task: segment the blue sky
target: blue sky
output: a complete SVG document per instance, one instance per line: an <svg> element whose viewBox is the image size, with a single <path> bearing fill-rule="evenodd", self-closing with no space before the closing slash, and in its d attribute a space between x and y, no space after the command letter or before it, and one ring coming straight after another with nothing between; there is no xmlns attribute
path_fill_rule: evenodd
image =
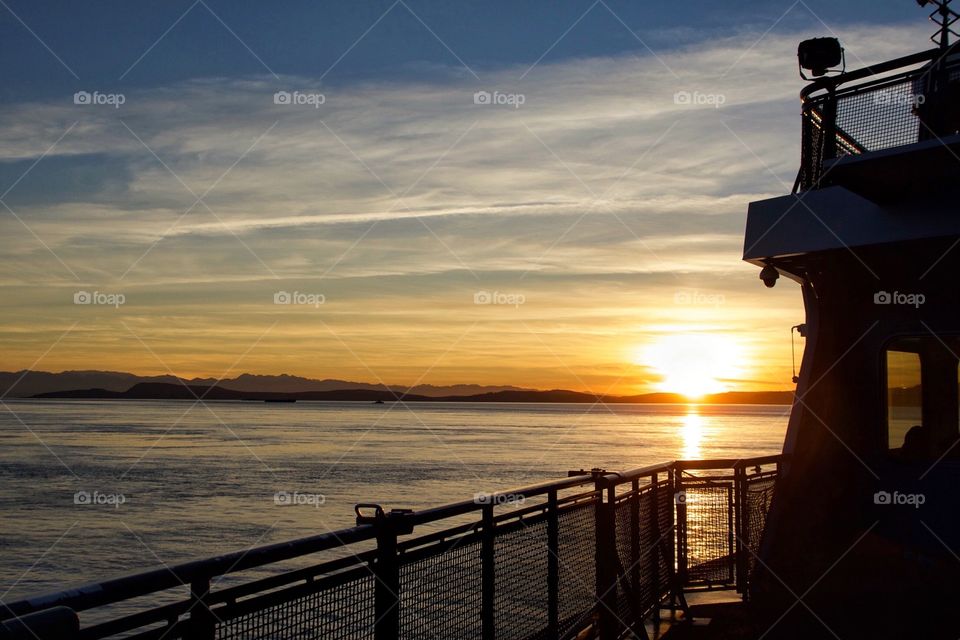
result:
<svg viewBox="0 0 960 640"><path fill-rule="evenodd" d="M555 2L149 2L37 3L6 1L0 8L0 61L6 81L0 91L0 278L0 355L8 368L67 369L98 368L208 376L245 371L402 382L479 382L626 392L650 389L662 376L643 354L672 335L697 337L668 344L715 345L717 358L733 355L742 366L716 372L732 388L789 386L789 326L803 320L798 291L790 282L769 292L758 285L756 270L739 261L746 204L790 190L800 157L795 43L808 36L838 34L847 48L850 67L926 48L931 26L913 2L789 2L697 3ZM77 292L123 294L123 305L74 305ZM285 291L323 297L323 305L274 305L274 294ZM83 92L122 104L75 104L75 93ZM277 91L301 98L300 104L278 102ZM501 104L478 103L477 92L487 92ZM474 304L494 292L493 304Z"/></svg>
<svg viewBox="0 0 960 640"><path fill-rule="evenodd" d="M542 57L551 62L586 57L648 54L642 43L661 53L742 33L762 32L773 26L771 36L817 25L819 19L835 30L847 24L916 24L921 16L915 4L907 1L795 2L664 2L503 2L384 1L338 2L284 0L280 3L203 0L138 2L108 1L87 3L8 0L0 19L5 100L50 96L85 83L115 89L161 85L198 77L236 77L272 72L282 75L316 76L330 69L328 83L351 83L363 78L431 75L431 67L457 67L458 58L478 74L512 65L531 64ZM369 29L367 37L355 43Z"/></svg>

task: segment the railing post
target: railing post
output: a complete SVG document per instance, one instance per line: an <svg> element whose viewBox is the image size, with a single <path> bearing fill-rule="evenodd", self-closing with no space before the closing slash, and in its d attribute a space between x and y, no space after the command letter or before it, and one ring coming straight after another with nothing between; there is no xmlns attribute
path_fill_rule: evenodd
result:
<svg viewBox="0 0 960 640"><path fill-rule="evenodd" d="M640 601L641 558L640 535L640 520L639 497L640 483L639 478L635 478L631 483L630 512L630 566L629 579L631 587L630 597L633 601L631 609L634 613L631 623L632 631L635 637L644 637L640 629L643 625L642 611L644 603Z"/></svg>
<svg viewBox="0 0 960 640"><path fill-rule="evenodd" d="M602 473L596 473L595 489L597 493L596 528L596 598L599 611L599 638L619 638L618 617L615 613L617 609L616 566L615 564L616 544L615 515L615 487L604 480Z"/></svg>
<svg viewBox="0 0 960 640"><path fill-rule="evenodd" d="M191 602L190 607L189 630L187 634L188 640L212 640L215 636L215 624L214 617L209 608L208 601L211 586L209 578L201 578L192 582L190 586L190 594Z"/></svg>
<svg viewBox="0 0 960 640"><path fill-rule="evenodd" d="M816 159L813 153L812 144L813 127L812 116L808 103L805 102L802 109L801 122L801 168L798 174L792 192L796 193L801 190L809 189L812 185L812 176L814 172L813 165Z"/></svg>
<svg viewBox="0 0 960 640"><path fill-rule="evenodd" d="M659 628L660 616L660 551L662 536L667 534L660 531L659 520L659 503L658 486L659 474L654 473L651 478L651 485L650 534L651 546L647 551L648 555L648 568L651 578L651 588L655 601L653 616L655 628Z"/></svg>
<svg viewBox="0 0 960 640"><path fill-rule="evenodd" d="M548 627L547 638L556 639L559 635L559 519L557 490L553 489L548 492L547 523L548 574L547 578L548 592Z"/></svg>
<svg viewBox="0 0 960 640"><path fill-rule="evenodd" d="M742 465L735 468L735 506L736 556L736 590L746 600L747 574L748 560L747 556L748 552L744 540L744 536L747 532L745 519L746 481L746 474L745 469Z"/></svg>
<svg viewBox="0 0 960 640"><path fill-rule="evenodd" d="M374 640L397 640L400 636L400 565L398 551L398 535L412 533L413 526L408 517L413 512L408 509L393 509L387 515L379 505L362 505L356 505L357 517L357 524L371 524L375 527L377 546L373 570L375 579L374 594ZM374 509L373 517L362 515L361 510L367 508Z"/></svg>
<svg viewBox="0 0 960 640"><path fill-rule="evenodd" d="M388 525L380 526L377 536L377 557L375 569L376 580L375 589L375 640L396 640L399 636L399 565L397 555L397 535Z"/></svg>
<svg viewBox="0 0 960 640"><path fill-rule="evenodd" d="M688 580L686 516L686 496L683 485L682 474L682 469L675 469L673 476L676 534L676 557L678 589L686 586Z"/></svg>
<svg viewBox="0 0 960 640"><path fill-rule="evenodd" d="M669 519L668 524L670 538L667 543L663 548L667 553L666 563L668 570L668 580L672 586L676 581L676 567L677 561L675 555L676 543L676 539L678 535L674 511L674 507L672 499L668 509L668 515ZM671 466L667 473L667 485L668 491L672 490L675 486L675 469ZM659 504L657 508L659 511Z"/></svg>
<svg viewBox="0 0 960 640"><path fill-rule="evenodd" d="M481 570L482 575L481 614L482 636L483 640L492 640L496 639L495 614L496 578L495 573L495 536L494 507L490 502L482 507L482 523Z"/></svg>
<svg viewBox="0 0 960 640"><path fill-rule="evenodd" d="M822 159L827 160L834 159L837 155L837 138L836 134L837 130L836 122L837 112L837 101L835 87L829 87L827 96L824 102L823 121L823 138L822 142L823 146ZM816 180L818 184L819 182L821 175L818 173ZM822 165L820 169L822 173Z"/></svg>

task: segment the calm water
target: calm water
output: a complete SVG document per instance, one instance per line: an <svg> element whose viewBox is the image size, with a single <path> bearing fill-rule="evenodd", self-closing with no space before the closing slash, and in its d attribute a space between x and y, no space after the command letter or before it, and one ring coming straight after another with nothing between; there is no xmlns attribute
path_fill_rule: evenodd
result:
<svg viewBox="0 0 960 640"><path fill-rule="evenodd" d="M264 404L225 402L190 408L190 403L158 401L7 401L11 410L0 412L0 596L4 601L137 570L351 526L355 502L376 502L388 507L425 507L471 498L478 490L498 490L565 476L568 469L597 467L624 470L679 458L734 458L780 452L789 408L777 406L732 406L624 405L601 407L562 404L421 404L410 407L349 403ZM276 492L299 493L301 504L277 505ZM78 491L82 503L88 493L98 504L75 504Z"/></svg>

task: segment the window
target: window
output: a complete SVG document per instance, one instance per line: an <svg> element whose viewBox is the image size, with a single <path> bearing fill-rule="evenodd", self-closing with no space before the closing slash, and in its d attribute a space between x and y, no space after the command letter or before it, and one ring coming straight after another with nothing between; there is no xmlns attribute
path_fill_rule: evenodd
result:
<svg viewBox="0 0 960 640"><path fill-rule="evenodd" d="M890 349L887 353L887 409L888 445L890 449L899 449L904 442L905 436L911 427L922 424L922 389L920 354Z"/></svg>
<svg viewBox="0 0 960 640"><path fill-rule="evenodd" d="M887 419L887 446L896 456L905 460L935 460L949 451L950 457L960 459L960 445L951 448L960 436L960 401L960 380L958 376L958 357L960 342L957 338L940 338L931 335L922 337L899 338L889 345L885 354Z"/></svg>

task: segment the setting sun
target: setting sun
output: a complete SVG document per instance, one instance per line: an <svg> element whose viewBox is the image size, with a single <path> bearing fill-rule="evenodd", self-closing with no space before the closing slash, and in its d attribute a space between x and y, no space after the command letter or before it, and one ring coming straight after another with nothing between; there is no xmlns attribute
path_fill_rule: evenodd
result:
<svg viewBox="0 0 960 640"><path fill-rule="evenodd" d="M677 334L664 337L641 352L637 362L653 369L662 379L656 384L661 391L681 394L691 399L697 399L709 394L727 390L726 380L734 376L737 371L741 355L737 344L730 338L704 334Z"/></svg>

